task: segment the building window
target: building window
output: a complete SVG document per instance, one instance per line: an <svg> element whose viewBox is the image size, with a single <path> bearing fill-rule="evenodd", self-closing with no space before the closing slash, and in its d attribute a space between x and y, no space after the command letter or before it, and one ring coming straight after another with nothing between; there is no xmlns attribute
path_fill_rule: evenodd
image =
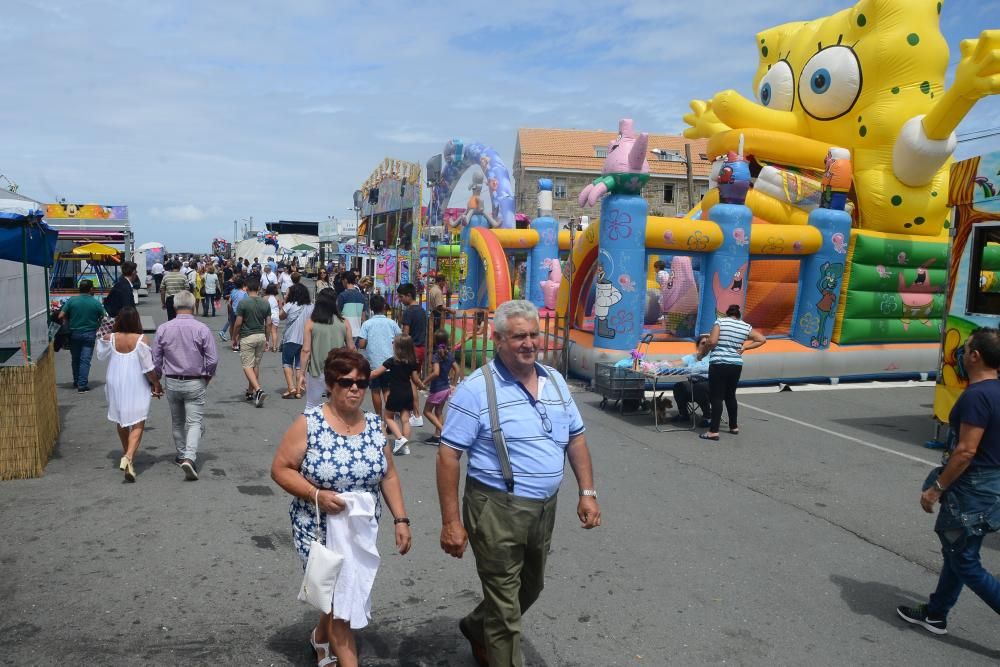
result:
<svg viewBox="0 0 1000 667"><path fill-rule="evenodd" d="M566 179L562 178L555 178L553 181L553 195L554 199L567 199Z"/></svg>
<svg viewBox="0 0 1000 667"><path fill-rule="evenodd" d="M684 160L679 153L676 153L661 150L657 152L657 157L659 161L674 162L683 162Z"/></svg>
<svg viewBox="0 0 1000 667"><path fill-rule="evenodd" d="M665 183L663 186L663 203L671 204L674 203L674 183Z"/></svg>
<svg viewBox="0 0 1000 667"><path fill-rule="evenodd" d="M594 146L594 157L603 159L607 157L607 153L608 149L604 146Z"/></svg>

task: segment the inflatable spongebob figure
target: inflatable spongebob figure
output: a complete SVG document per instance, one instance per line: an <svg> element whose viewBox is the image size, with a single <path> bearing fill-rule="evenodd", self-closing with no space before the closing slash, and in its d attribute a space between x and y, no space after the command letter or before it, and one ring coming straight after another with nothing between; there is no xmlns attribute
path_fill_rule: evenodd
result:
<svg viewBox="0 0 1000 667"><path fill-rule="evenodd" d="M735 149L740 133L746 136L746 153L765 163L775 163L824 171L824 159L832 146L848 148L853 159L855 211L860 229L920 236L939 236L948 221L947 201L949 164L956 145L955 129L979 98L1000 93L1000 30L983 31L978 39L964 40L953 86L943 89L950 53L938 25L942 4L937 0L862 0L853 7L814 21L783 24L756 35L760 62L754 80L757 103L729 90L717 93L709 102L695 100L684 120L691 126L683 133L690 138L710 138L708 152L716 156Z"/></svg>

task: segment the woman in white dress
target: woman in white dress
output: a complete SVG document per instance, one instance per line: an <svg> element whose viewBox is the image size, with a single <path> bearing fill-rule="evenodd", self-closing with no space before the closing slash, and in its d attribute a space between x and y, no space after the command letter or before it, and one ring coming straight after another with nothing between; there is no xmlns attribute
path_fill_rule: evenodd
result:
<svg viewBox="0 0 1000 667"><path fill-rule="evenodd" d="M135 308L125 307L117 315L113 332L98 340L96 353L99 359L110 359L107 368L105 391L109 406L108 419L116 424L123 452L119 467L128 482L135 482L136 475L132 462L140 444L152 396L162 397L163 392L153 364L151 351L144 337L139 316Z"/></svg>

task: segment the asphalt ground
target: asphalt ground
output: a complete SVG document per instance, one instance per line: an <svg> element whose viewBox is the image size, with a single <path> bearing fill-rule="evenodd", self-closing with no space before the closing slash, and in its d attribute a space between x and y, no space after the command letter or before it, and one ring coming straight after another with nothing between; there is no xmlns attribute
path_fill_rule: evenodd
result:
<svg viewBox="0 0 1000 667"><path fill-rule="evenodd" d="M921 446L932 433L930 386L741 394L741 433L710 444L689 433L657 434L648 415L621 416L586 390L574 394L587 424L605 525L584 532L575 516L576 484L567 469L543 597L525 616L524 645L528 665L743 665L996 664L1000 661L996 614L967 590L951 615L948 637L933 637L898 620L895 605L923 600L933 588L941 559L932 521L918 506L919 486L938 454ZM200 482L186 482L173 460L167 403L155 400L136 462L138 483L126 484L116 467L121 448L105 412L102 362L91 371L93 392L78 395L70 386L70 359L64 350L57 359L62 436L42 479L0 482L0 663L14 665L314 665L307 638L316 615L294 598L302 571L291 543L287 496L268 477L275 444L304 404L276 397L283 385L278 354L267 355L263 366L269 398L260 410L245 402L238 355L220 344L221 369L209 388L205 435L199 452ZM379 541L383 559L374 591L372 624L358 634L363 665L473 665L456 623L480 597L472 556L457 561L441 552L434 474L435 447L413 443L411 455L397 459L414 533L413 551L404 558L395 553L387 513ZM991 536L982 551L987 568L998 569L998 542ZM146 299L140 310L165 320L155 298Z"/></svg>

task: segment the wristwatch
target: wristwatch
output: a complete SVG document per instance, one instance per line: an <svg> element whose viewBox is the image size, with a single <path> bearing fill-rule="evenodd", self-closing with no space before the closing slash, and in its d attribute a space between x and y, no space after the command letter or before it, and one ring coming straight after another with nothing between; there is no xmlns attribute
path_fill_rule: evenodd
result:
<svg viewBox="0 0 1000 667"><path fill-rule="evenodd" d="M579 493L579 497L590 497L597 498L597 491L594 489L582 489Z"/></svg>
<svg viewBox="0 0 1000 667"><path fill-rule="evenodd" d="M407 517L402 517L394 519L394 524L396 525L401 524L405 524L409 526L411 523L410 519Z"/></svg>
<svg viewBox="0 0 1000 667"><path fill-rule="evenodd" d="M939 492L939 493L943 493L946 489L946 487L943 487L940 483L936 478L933 484L933 488Z"/></svg>

